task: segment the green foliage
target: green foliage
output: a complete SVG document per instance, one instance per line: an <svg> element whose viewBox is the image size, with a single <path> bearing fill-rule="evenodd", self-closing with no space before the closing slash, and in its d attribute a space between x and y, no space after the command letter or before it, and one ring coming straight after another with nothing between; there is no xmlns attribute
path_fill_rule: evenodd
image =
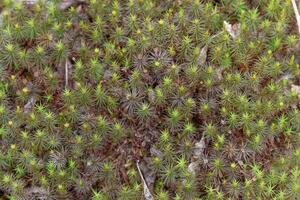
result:
<svg viewBox="0 0 300 200"><path fill-rule="evenodd" d="M172 1L148 0L93 0L75 1L68 6L60 0L36 1L30 5L24 1L0 0L0 183L0 199L46 199L139 200L144 198L145 181L154 199L163 200L173 199L180 200L250 199L295 200L300 197L300 139L299 38L292 6L290 0L234 0L206 1L194 0Z"/></svg>

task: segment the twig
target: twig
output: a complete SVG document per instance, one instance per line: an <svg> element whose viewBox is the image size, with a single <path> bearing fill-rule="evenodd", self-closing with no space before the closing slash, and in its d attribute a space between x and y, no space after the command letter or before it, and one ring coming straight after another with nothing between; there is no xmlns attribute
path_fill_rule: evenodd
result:
<svg viewBox="0 0 300 200"><path fill-rule="evenodd" d="M211 42L212 42L213 39L224 33L224 31L221 31L217 33L209 38L207 39L209 40L205 43L208 44Z"/></svg>
<svg viewBox="0 0 300 200"><path fill-rule="evenodd" d="M144 192L144 196L146 200L154 200L154 198L149 189L147 184L146 180L145 180L140 168L139 163L139 159L136 164L138 169L138 171L142 180L143 184Z"/></svg>
<svg viewBox="0 0 300 200"><path fill-rule="evenodd" d="M298 30L300 36L300 17L297 5L295 1L296 0L292 0L292 3L295 14L298 27Z"/></svg>
<svg viewBox="0 0 300 200"><path fill-rule="evenodd" d="M68 86L68 59L66 59L65 64L65 88L69 87Z"/></svg>

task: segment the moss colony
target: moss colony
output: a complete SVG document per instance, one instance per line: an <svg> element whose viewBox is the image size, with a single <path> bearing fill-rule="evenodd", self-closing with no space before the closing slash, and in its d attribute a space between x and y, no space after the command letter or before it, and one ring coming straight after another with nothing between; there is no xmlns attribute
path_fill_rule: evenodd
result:
<svg viewBox="0 0 300 200"><path fill-rule="evenodd" d="M295 14L290 0L222 0L218 1L182 0L119 0L99 0L62 2L57 0L26 3L5 0L0 2L1 16L0 45L1 80L0 89L0 198L14 200L20 199L141 200L220 200L224 199L275 200L300 200L300 122L299 99L300 93L299 38Z"/></svg>

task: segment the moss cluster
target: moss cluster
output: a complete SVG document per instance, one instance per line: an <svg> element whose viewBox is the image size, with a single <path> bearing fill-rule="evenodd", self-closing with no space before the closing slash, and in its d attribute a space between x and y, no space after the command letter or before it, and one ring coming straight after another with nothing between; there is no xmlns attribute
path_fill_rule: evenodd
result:
<svg viewBox="0 0 300 200"><path fill-rule="evenodd" d="M32 4L1 0L0 61L0 199L29 199L138 200L146 198L143 190L147 187L155 200L201 200L246 199L295 200L300 198L300 138L299 81L300 70L299 59L299 39L291 0L222 0L218 1L182 0L99 0L73 1L73 5L58 0L46 1L40 0Z"/></svg>

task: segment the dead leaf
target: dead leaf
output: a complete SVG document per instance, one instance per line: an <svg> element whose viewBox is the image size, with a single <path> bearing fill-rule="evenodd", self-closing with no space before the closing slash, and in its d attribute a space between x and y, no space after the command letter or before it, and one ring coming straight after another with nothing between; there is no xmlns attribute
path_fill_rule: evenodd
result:
<svg viewBox="0 0 300 200"><path fill-rule="evenodd" d="M218 68L217 70L216 68L217 80L220 81L223 79L223 74L222 74L224 69Z"/></svg>
<svg viewBox="0 0 300 200"><path fill-rule="evenodd" d="M201 50L200 52L199 59L199 63L200 65L204 65L206 61L207 57L207 52L208 48L206 44Z"/></svg>
<svg viewBox="0 0 300 200"><path fill-rule="evenodd" d="M76 3L76 1L74 0L64 0L63 2L59 4L59 10L63 10L62 11L67 9Z"/></svg>
<svg viewBox="0 0 300 200"><path fill-rule="evenodd" d="M49 199L50 195L50 191L40 187L29 187L31 188L26 188L25 190L25 194L27 199L35 199L44 200Z"/></svg>
<svg viewBox="0 0 300 200"><path fill-rule="evenodd" d="M153 102L155 101L156 97L155 93L153 89L149 89L151 90L148 90L148 96L150 101Z"/></svg>
<svg viewBox="0 0 300 200"><path fill-rule="evenodd" d="M237 24L232 25L225 21L224 22L224 26L226 30L234 40L238 38L241 33L241 25L239 23Z"/></svg>
<svg viewBox="0 0 300 200"><path fill-rule="evenodd" d="M193 159L194 157L195 161L191 162L188 167L188 171L194 175L196 175L196 170L199 166L201 162L202 158L204 161L203 154L204 154L204 150L206 147L204 137L202 137L200 141L196 143L195 144L193 155Z"/></svg>
<svg viewBox="0 0 300 200"><path fill-rule="evenodd" d="M60 11L61 9L62 11L67 9L71 7L76 4L78 5L78 3L83 3L86 1L84 0L64 0L64 1L60 3L58 7L59 7Z"/></svg>
<svg viewBox="0 0 300 200"><path fill-rule="evenodd" d="M202 158L203 153L206 146L205 144L204 137L202 137L200 141L196 143L195 142L194 155L193 157L198 160L201 158Z"/></svg>
<svg viewBox="0 0 300 200"><path fill-rule="evenodd" d="M151 155L157 157L161 158L162 160L163 156L163 155L161 151L153 147L151 147L150 150Z"/></svg>
<svg viewBox="0 0 300 200"><path fill-rule="evenodd" d="M196 170L200 164L201 163L197 160L198 161L192 162L190 163L188 167L188 170L191 174L196 175Z"/></svg>
<svg viewBox="0 0 300 200"><path fill-rule="evenodd" d="M36 78L40 77L40 72L39 71L35 71L33 75L34 75L35 79Z"/></svg>
<svg viewBox="0 0 300 200"><path fill-rule="evenodd" d="M244 164L242 160L238 160L238 164L242 167L244 166Z"/></svg>
<svg viewBox="0 0 300 200"><path fill-rule="evenodd" d="M139 163L139 159L136 164L138 169L138 171L142 180L144 190L144 194L145 200L154 200L154 198L150 191L148 187L148 185L146 181L147 180L145 180L140 168Z"/></svg>
<svg viewBox="0 0 300 200"><path fill-rule="evenodd" d="M31 110L34 106L36 101L34 96L32 94L30 98L24 107L24 112L25 114L30 112Z"/></svg>
<svg viewBox="0 0 300 200"><path fill-rule="evenodd" d="M37 3L37 0L23 0L24 4L28 6L32 6Z"/></svg>
<svg viewBox="0 0 300 200"><path fill-rule="evenodd" d="M297 93L299 100L300 98L300 86L292 84L291 87L291 89L292 91Z"/></svg>

